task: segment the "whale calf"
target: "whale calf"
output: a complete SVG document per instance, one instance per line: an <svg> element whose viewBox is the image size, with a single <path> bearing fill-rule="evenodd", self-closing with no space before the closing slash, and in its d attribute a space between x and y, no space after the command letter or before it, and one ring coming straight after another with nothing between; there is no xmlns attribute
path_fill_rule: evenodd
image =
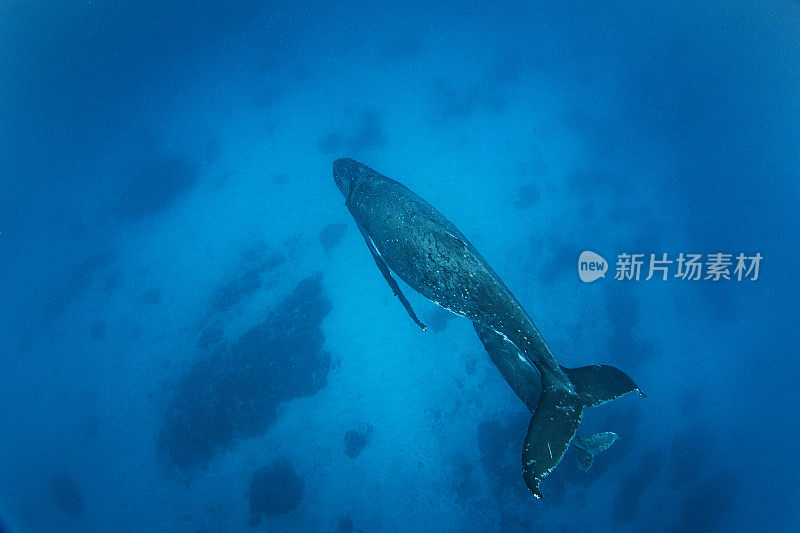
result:
<svg viewBox="0 0 800 533"><path fill-rule="evenodd" d="M611 432L604 432L595 434L589 437L574 437L573 442L576 452L576 458L580 469L587 472L591 467L596 454L609 448L618 438L618 434Z"/></svg>
<svg viewBox="0 0 800 533"><path fill-rule="evenodd" d="M392 271L412 288L444 309L471 320L490 357L513 390L533 413L523 447L522 466L524 482L535 497L541 498L540 483L559 463L577 430L584 408L597 406L639 389L632 379L619 369L604 364L568 369L559 365L533 322L509 289L474 247L448 219L427 202L399 183L350 158L342 158L333 162L334 180L380 271L414 322L423 329L427 328L419 319L392 276Z"/></svg>

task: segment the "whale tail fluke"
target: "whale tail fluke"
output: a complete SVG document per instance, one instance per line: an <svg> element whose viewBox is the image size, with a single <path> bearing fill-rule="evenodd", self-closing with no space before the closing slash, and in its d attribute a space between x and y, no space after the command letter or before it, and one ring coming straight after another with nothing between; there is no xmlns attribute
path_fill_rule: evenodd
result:
<svg viewBox="0 0 800 533"><path fill-rule="evenodd" d="M523 448L522 460L523 474L527 486L536 497L541 498L539 482L557 466L572 441L576 444L576 450L583 443L583 457L583 464L590 466L595 453L601 452L600 446L604 441L596 435L585 439L573 439L580 423L584 407L597 407L632 391L642 392L629 376L615 367L606 365L594 365L571 369L561 367L575 392L552 386L540 387L541 383L555 383L556 379L548 379L546 367L535 367L514 344L501 334L476 322L474 326L479 337L494 363L513 390L531 411L532 415ZM613 439L606 447L613 445Z"/></svg>
<svg viewBox="0 0 800 533"><path fill-rule="evenodd" d="M533 413L528 429L523 448L522 459L523 477L528 488L535 497L541 498L542 494L539 488L540 481L557 466L567 449L580 423L584 405L579 396L562 390L543 390L539 401Z"/></svg>
<svg viewBox="0 0 800 533"><path fill-rule="evenodd" d="M634 391L642 392L629 376L615 367L606 365L592 365L573 369L562 368L574 386L575 393L558 389L544 389L531 419L523 448L522 461L523 476L530 491L538 498L542 497L539 487L542 478L546 476L557 466L575 435L585 407L596 407Z"/></svg>
<svg viewBox="0 0 800 533"><path fill-rule="evenodd" d="M585 407L595 407L616 399L630 392L636 391L643 395L637 386L629 376L617 368L609 365L591 365L570 369L561 367L572 383L577 393L583 399Z"/></svg>

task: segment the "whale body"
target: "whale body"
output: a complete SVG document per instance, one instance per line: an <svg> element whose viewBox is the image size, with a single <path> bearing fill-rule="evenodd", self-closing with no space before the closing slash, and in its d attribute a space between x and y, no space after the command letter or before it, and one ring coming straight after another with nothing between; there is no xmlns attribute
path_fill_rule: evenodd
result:
<svg viewBox="0 0 800 533"><path fill-rule="evenodd" d="M444 309L471 320L490 357L514 391L533 413L523 447L522 460L523 477L530 491L538 498L542 496L539 487L541 480L554 469L563 456L579 425L584 408L600 405L633 391L641 392L631 378L614 366L598 365L569 369L560 366L531 319L511 292L476 249L448 219L427 202L399 183L352 159L337 159L333 164L334 181L345 198L345 204L353 217L380 271L415 323L425 329L392 276L392 271L412 288Z"/></svg>

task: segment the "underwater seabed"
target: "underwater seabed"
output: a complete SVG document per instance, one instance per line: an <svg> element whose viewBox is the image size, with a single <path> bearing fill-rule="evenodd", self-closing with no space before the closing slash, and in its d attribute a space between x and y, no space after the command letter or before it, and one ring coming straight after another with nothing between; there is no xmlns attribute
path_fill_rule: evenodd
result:
<svg viewBox="0 0 800 533"><path fill-rule="evenodd" d="M390 10L380 3L178 3L133 6L9 3L0 9L2 57L0 200L0 528L13 533L60 531L600 531L793 531L797 528L797 424L786 423L797 379L797 238L796 123L798 6L636 4L505 3L491 6L405 3ZM331 162L348 156L404 184L444 214L490 263L542 333L558 363L568 368L604 363L622 369L648 394L585 410L578 435L557 468L541 481L542 500L532 499L520 471L530 411L497 371L469 320L449 314L397 281L426 331L415 325L381 275L331 176ZM580 252L589 250L613 263L619 253L761 253L763 260L758 281L615 280L611 274L584 284L575 269ZM588 464L587 453L609 431L619 437Z"/></svg>

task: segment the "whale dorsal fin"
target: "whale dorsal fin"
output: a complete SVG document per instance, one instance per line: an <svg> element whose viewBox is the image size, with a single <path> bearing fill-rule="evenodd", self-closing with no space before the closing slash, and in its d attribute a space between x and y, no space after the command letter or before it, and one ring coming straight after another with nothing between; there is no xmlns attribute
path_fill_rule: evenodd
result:
<svg viewBox="0 0 800 533"><path fill-rule="evenodd" d="M357 225L363 236L376 264L381 272L383 276L390 286L395 296L397 296L413 321L423 330L427 330L427 326L418 318L410 304L402 292L395 279L393 278L389 269L376 247L370 235L357 222Z"/></svg>

